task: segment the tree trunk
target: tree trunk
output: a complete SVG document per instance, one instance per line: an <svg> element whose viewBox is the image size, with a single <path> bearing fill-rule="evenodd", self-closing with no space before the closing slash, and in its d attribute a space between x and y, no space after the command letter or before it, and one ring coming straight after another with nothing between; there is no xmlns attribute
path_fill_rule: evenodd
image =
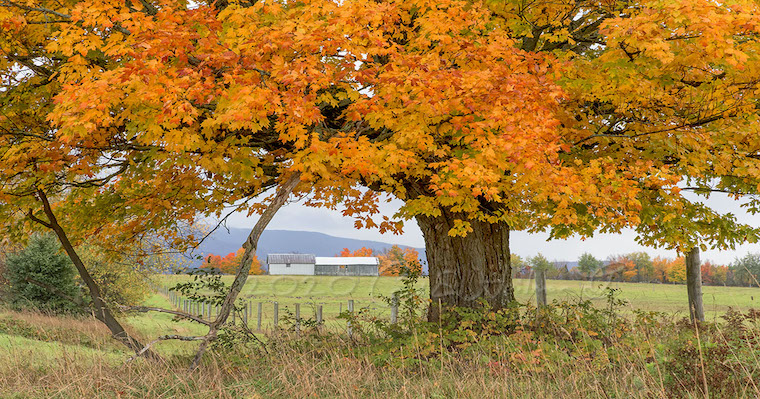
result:
<svg viewBox="0 0 760 399"><path fill-rule="evenodd" d="M483 299L494 309L502 308L515 299L511 275L511 267L509 245L509 226L505 223L492 224L479 221L471 221L472 231L464 237L453 237L448 234L450 229L454 227L454 219L465 220L463 216L443 209L441 217L433 217L421 215L416 217L424 236L429 272L431 305L428 314L429 321L438 320L440 314L439 301L443 306L474 307Z"/></svg>
<svg viewBox="0 0 760 399"><path fill-rule="evenodd" d="M42 203L48 222L36 218L30 211L29 215L33 220L53 230L78 272L83 281L87 287L91 298L95 318L105 324L112 334L113 337L140 355L156 360L163 360L160 356L154 352L149 350L145 350L145 346L133 337L129 335L123 327L113 315L106 303L102 299L99 287L87 270L81 259L75 250L64 229L60 225L57 220L45 192L38 189L38 196Z"/></svg>
<svg viewBox="0 0 760 399"><path fill-rule="evenodd" d="M695 246L687 255L685 259L688 297L689 311L692 322L696 319L701 322L704 322L704 315L702 295L702 288L701 265L699 247Z"/></svg>
<svg viewBox="0 0 760 399"><path fill-rule="evenodd" d="M224 324L233 310L234 304L248 277L252 261L256 253L259 238L268 224L277 212L285 203L290 195L299 183L301 172L296 172L280 185L275 196L255 224L242 246L244 251L234 279L218 313L216 318L209 325L209 331L204 337L189 368L190 372L197 368L210 342L217 338L218 331Z"/></svg>

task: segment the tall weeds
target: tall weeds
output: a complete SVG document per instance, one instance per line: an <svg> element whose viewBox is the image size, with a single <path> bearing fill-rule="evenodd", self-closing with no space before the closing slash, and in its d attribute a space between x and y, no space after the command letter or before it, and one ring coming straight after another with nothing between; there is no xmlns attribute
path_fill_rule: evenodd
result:
<svg viewBox="0 0 760 399"><path fill-rule="evenodd" d="M611 292L609 304L599 309L585 302L556 303L540 310L526 305L493 312L485 303L482 309L454 309L437 323L424 322L420 313L407 308L410 319L393 325L362 312L344 315L351 320L354 333L350 338L341 330L330 330L315 323L301 323L298 333L286 325L275 333L253 339L233 328L196 371L188 375L186 365L191 353L163 352L166 364L137 360L125 364L128 353L120 352L104 339L109 333L89 320L62 320L38 314L0 313L0 397L21 398L159 398L289 398L300 397L341 398L454 398L540 397L563 398L692 398L760 397L760 312L729 312L721 323L693 325L687 320L673 320L662 314L648 312L620 313L621 305ZM36 333L9 327L20 324L36 329ZM76 340L67 335L76 333L90 336Z"/></svg>

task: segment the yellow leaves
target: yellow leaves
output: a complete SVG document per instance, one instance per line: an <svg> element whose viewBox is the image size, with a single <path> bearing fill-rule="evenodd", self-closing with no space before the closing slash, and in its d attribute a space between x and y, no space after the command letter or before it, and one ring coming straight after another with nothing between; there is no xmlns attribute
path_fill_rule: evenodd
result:
<svg viewBox="0 0 760 399"><path fill-rule="evenodd" d="M448 235L453 237L458 236L465 236L469 233L473 231L473 229L470 222L461 220L456 218L453 222L454 226L448 231Z"/></svg>

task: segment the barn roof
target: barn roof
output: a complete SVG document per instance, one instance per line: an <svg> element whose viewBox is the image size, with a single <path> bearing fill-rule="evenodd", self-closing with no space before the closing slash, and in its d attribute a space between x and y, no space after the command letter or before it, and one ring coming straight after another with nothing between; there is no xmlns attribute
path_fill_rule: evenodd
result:
<svg viewBox="0 0 760 399"><path fill-rule="evenodd" d="M378 265L379 261L377 257L316 257L316 265L374 265Z"/></svg>
<svg viewBox="0 0 760 399"><path fill-rule="evenodd" d="M295 264L315 264L315 255L311 254L267 254L267 264L288 264L286 263Z"/></svg>

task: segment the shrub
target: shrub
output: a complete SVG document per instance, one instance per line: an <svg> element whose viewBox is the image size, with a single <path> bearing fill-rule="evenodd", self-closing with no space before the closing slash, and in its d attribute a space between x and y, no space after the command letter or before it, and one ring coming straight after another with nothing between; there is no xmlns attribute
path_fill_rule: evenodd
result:
<svg viewBox="0 0 760 399"><path fill-rule="evenodd" d="M130 262L125 262L118 258L107 256L104 252L93 246L84 246L77 249L78 253L82 259L87 269L100 288L101 294L106 303L127 306L135 306L141 304L147 297L150 292L149 278L141 269ZM117 311L116 305L111 308Z"/></svg>
<svg viewBox="0 0 760 399"><path fill-rule="evenodd" d="M79 308L72 300L80 297L80 291L75 282L75 271L68 257L62 252L56 239L51 235L34 235L30 240L26 248L16 253L8 255L6 260L7 276L10 286L10 294L11 304L17 308L31 308L58 313L74 312ZM31 281L37 282L43 285L35 284Z"/></svg>
<svg viewBox="0 0 760 399"><path fill-rule="evenodd" d="M670 397L688 397L686 390L696 391L699 396L722 397L742 397L748 392L757 392L760 379L760 362L757 356L757 348L760 341L760 312L752 309L746 312L729 309L723 317L725 323L719 324L700 323L697 329L688 319L684 319L676 326L678 334L675 339L667 343L664 353L665 357L662 368L665 372L664 385Z"/></svg>

